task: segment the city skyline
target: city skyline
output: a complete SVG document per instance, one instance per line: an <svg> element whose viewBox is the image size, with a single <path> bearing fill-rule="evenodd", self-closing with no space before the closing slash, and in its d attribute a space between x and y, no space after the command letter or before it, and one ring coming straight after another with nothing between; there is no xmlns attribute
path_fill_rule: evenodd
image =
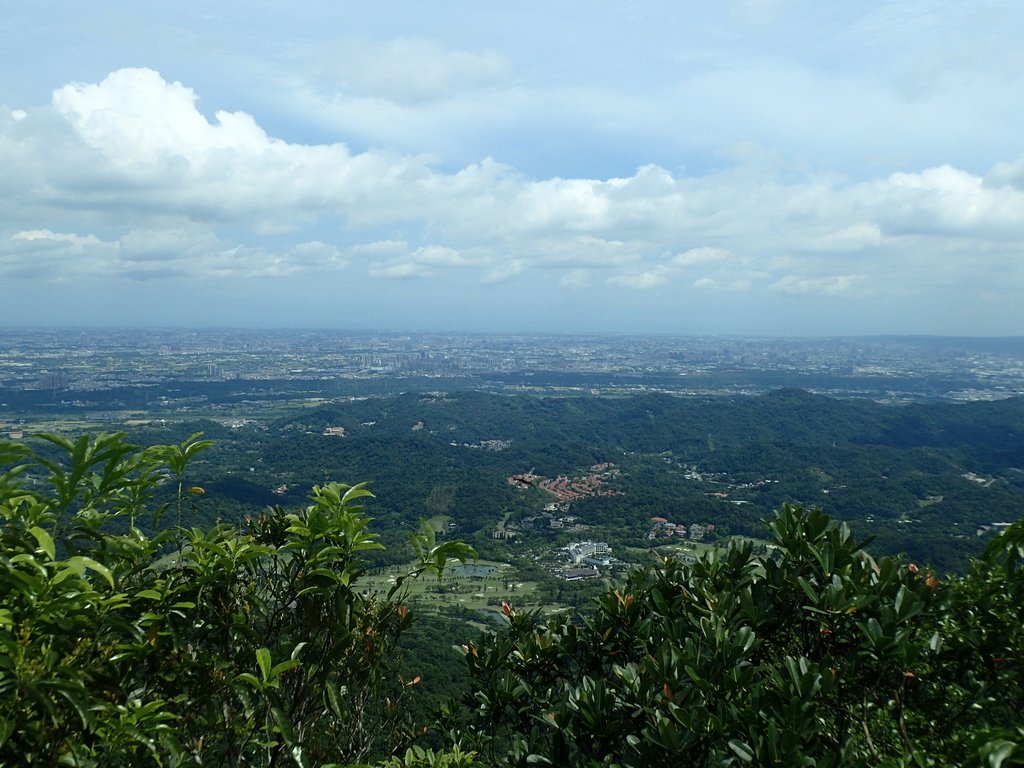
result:
<svg viewBox="0 0 1024 768"><path fill-rule="evenodd" d="M135 1L104 9L64 3L10 9L0 59L0 262L0 327L73 325L369 328L431 331L813 335L906 334L966 336L1024 336L1024 192L1022 7L1001 0L965 5L905 0L825 8L810 2L747 0L691 9L647 0L601 10L580 2L490 7L458 2L438 6L307 3L299 10L259 1L238 9L188 2L165 8Z"/></svg>

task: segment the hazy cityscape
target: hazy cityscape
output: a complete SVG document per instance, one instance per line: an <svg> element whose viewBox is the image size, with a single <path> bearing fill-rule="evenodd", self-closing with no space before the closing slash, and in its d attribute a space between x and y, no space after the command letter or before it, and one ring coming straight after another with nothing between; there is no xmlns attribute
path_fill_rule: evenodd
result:
<svg viewBox="0 0 1024 768"><path fill-rule="evenodd" d="M320 400L379 392L462 388L547 394L613 395L662 390L677 394L758 394L787 385L836 396L868 397L882 402L997 399L1024 394L1024 339L982 339L929 337L783 338L724 336L687 337L624 335L451 334L326 331L25 329L0 332L0 422L11 426L36 409L103 410L115 421L117 406L200 410L221 398L254 402L269 399ZM144 391L143 401L130 396Z"/></svg>
<svg viewBox="0 0 1024 768"><path fill-rule="evenodd" d="M725 371L751 371L874 377L975 379L980 395L1007 396L1024 393L1024 338L986 339L930 337L871 337L793 338L721 336L398 333L392 332L308 330L127 330L50 329L0 331L0 387L89 391L170 381L341 378L399 378L411 376L485 377L490 374L557 372L625 376L670 374L682 377Z"/></svg>

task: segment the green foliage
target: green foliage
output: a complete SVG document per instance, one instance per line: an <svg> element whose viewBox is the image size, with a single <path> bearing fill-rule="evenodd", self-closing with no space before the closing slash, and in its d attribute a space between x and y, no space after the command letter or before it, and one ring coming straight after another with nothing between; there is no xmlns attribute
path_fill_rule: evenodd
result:
<svg viewBox="0 0 1024 768"><path fill-rule="evenodd" d="M445 708L440 743L416 744L406 702L421 677L400 678L397 654L412 619L404 600L409 579L475 555L462 543L441 541L427 522L410 539L415 561L382 598L359 588L369 557L382 549L361 503L372 496L365 485L320 484L302 509L272 508L237 525L175 526L150 535L167 511L180 523L205 494L187 481L190 463L210 445L196 433L177 445L138 449L116 434L69 440L48 435L34 448L0 442L0 765L337 766L379 760L378 768L472 768L479 765L640 766L658 765L1001 766L1024 765L1024 625L1024 521L995 538L964 576L941 580L926 566L869 554L846 526L813 509L785 503L769 524L770 551L758 555L750 544L708 551L691 564L667 559L601 592L586 619L566 614L546 618L501 605L508 627L462 646L469 678L465 709Z"/></svg>
<svg viewBox="0 0 1024 768"><path fill-rule="evenodd" d="M185 486L187 464L210 444L195 434L179 445L138 450L117 434L69 440L48 434L42 438L60 450L57 459L14 444L0 444L0 522L0 765L320 765L384 754L407 740L401 702L408 686L393 676L393 653L411 618L402 601L402 581L425 571L441 572L449 557L469 558L474 552L456 541L439 544L425 532L412 538L421 558L383 600L358 590L365 554L380 548L358 501L371 495L365 486L330 483L314 488L310 504L296 513L275 508L238 526L218 525L208 530L178 526L151 537L141 531L143 522L152 526L168 506L152 502L162 484L177 486L171 505L178 518L203 489Z"/></svg>
<svg viewBox="0 0 1024 768"><path fill-rule="evenodd" d="M892 558L873 559L852 537L848 528L817 511L786 504L770 524L773 554L755 557L749 544L707 553L691 565L665 559L657 569L636 571L621 588L601 595L595 613L581 624L563 616L545 620L504 607L508 628L464 649L473 682L474 719L459 735L499 765L755 765L794 766L1012 765L1021 758L1022 689L1020 600L1024 586L1022 522L997 539L967 577L944 584L921 567Z"/></svg>
<svg viewBox="0 0 1024 768"><path fill-rule="evenodd" d="M432 749L415 746L408 749L404 755L393 757L380 764L378 768L475 768L481 764L476 761L477 755L474 751L464 751L456 744L451 750L436 752Z"/></svg>

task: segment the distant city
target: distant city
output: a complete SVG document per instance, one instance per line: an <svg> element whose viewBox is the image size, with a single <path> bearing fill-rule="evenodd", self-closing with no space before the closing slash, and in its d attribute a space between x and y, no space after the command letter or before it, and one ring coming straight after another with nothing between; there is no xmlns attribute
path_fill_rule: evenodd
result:
<svg viewBox="0 0 1024 768"><path fill-rule="evenodd" d="M982 400L1024 395L1024 338L882 337L786 338L714 336L479 334L307 331L206 330L0 329L0 420L15 418L20 410L42 407L110 407L103 393L126 392L145 389L147 406L179 398L196 403L247 394L257 401L268 395L267 383L276 382L295 399L326 399L375 391L359 384L387 384L383 392L468 388L551 394L611 395L660 390L680 395L757 394L788 385L840 397L866 397L881 401Z"/></svg>

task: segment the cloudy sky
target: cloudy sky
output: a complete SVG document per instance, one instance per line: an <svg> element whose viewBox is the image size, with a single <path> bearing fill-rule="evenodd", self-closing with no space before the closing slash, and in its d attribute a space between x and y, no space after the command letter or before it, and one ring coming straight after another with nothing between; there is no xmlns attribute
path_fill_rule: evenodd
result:
<svg viewBox="0 0 1024 768"><path fill-rule="evenodd" d="M284 326L489 331L628 331L805 335L898 333L1024 335L1024 5L1019 0L823 2L815 0L472 2L263 2L40 2L6 7L0 29L0 325Z"/></svg>

